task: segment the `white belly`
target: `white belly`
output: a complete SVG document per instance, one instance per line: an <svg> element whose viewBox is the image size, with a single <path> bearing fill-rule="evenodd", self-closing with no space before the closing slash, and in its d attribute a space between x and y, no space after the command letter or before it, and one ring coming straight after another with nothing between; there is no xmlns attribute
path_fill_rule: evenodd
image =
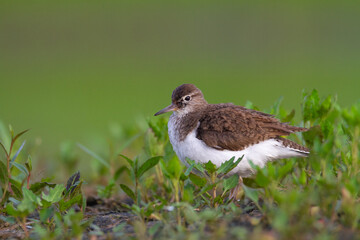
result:
<svg viewBox="0 0 360 240"><path fill-rule="evenodd" d="M267 162L272 160L299 156L299 153L295 152L289 148L285 147L279 142L273 139L270 139L248 147L241 151L219 150L209 147L202 141L196 138L196 130L192 131L182 142L178 140L175 133L174 122L169 120L169 138L174 150L181 161L187 166L186 157L199 163L205 163L210 161L219 167L222 163L234 157L236 160L244 156L238 165L228 174L237 174L243 177L249 177L255 173L249 162L252 161L253 164L263 168Z"/></svg>

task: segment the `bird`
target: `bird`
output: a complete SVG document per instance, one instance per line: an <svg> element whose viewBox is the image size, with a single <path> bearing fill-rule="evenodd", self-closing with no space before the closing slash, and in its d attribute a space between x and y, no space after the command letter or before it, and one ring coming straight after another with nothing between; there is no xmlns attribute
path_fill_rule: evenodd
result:
<svg viewBox="0 0 360 240"><path fill-rule="evenodd" d="M225 161L235 157L235 160L242 158L238 165L227 174L230 176L234 174L239 175L239 184L242 184L242 178L248 178L253 176L256 172L253 166L265 167L266 163L274 160L295 157L307 157L310 153L309 149L295 142L283 137L296 132L303 132L309 130L306 128L294 126L282 122L274 116L269 114L235 105L231 103L209 104L205 99L202 91L192 84L182 84L175 89L172 93L170 105L155 113L155 116L169 112L173 112L168 121L168 131L169 139L177 156L186 165L188 165L186 159L190 159L198 163L206 163L210 161L219 168Z"/></svg>

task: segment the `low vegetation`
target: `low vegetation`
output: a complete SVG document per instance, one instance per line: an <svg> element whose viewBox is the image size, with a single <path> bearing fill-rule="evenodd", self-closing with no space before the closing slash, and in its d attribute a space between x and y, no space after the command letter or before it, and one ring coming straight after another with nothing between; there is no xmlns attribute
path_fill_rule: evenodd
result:
<svg viewBox="0 0 360 240"><path fill-rule="evenodd" d="M230 159L218 168L210 162L200 165L189 159L187 168L180 162L173 151L167 135L166 118L152 118L148 122L148 129L142 134L133 134L122 141L121 145L117 142L110 142L111 153L97 153L81 144L65 152L63 164L76 168L76 164L71 164L74 151L83 151L94 164L98 180L97 187L97 196L90 196L105 202L111 199L117 203L113 208L94 213L87 204L85 195L82 190L84 181L75 169L68 169L74 173L65 184L53 183L51 177L38 181L32 181L32 157L23 152L25 141L21 142L27 131L15 134L10 126L9 137L1 140L1 147L4 154L0 155L0 233L19 238L42 239L78 239L96 237L101 239L118 237L136 239L199 239L205 237L217 239L331 239L359 238L360 234L360 206L359 201L360 179L359 147L360 135L360 102L348 108L342 108L338 105L334 96L320 98L316 89L310 93L303 93L301 121L295 121L295 112L285 110L281 105L281 98L268 112L275 115L283 121L310 128L308 132L291 136L296 141L305 145L311 149L310 157L305 159L287 159L269 163L264 169L257 169L258 173L251 179L244 179L244 185L239 194L240 201L229 201L229 192L238 182L238 176L224 177L242 159ZM144 149L133 158L124 155L123 151L135 142L140 140ZM104 226L99 222L98 216L105 217L104 212L115 214L116 224ZM252 103L248 102L245 107L257 109Z"/></svg>

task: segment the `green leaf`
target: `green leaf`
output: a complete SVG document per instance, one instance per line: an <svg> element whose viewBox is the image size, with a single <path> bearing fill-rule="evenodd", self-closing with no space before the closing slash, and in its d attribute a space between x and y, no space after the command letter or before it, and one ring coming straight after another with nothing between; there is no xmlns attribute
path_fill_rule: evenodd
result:
<svg viewBox="0 0 360 240"><path fill-rule="evenodd" d="M7 154L7 151L3 143L0 141L0 145L3 149L6 154Z"/></svg>
<svg viewBox="0 0 360 240"><path fill-rule="evenodd" d="M163 158L166 162L167 161L171 159L176 155L173 149L173 147L169 141L167 141L164 148L164 154Z"/></svg>
<svg viewBox="0 0 360 240"><path fill-rule="evenodd" d="M24 199L28 199L32 202L38 205L38 206L42 206L41 199L30 190L28 189L24 186L22 189L23 194L24 198Z"/></svg>
<svg viewBox="0 0 360 240"><path fill-rule="evenodd" d="M246 196L250 199L256 203L258 203L259 198L258 194L258 191L254 189L247 187L244 185L243 184L243 188Z"/></svg>
<svg viewBox="0 0 360 240"><path fill-rule="evenodd" d="M23 197L23 195L21 189L21 184L16 181L13 179L9 179L9 180L11 184L11 188L14 193L15 197L18 199L22 199Z"/></svg>
<svg viewBox="0 0 360 240"><path fill-rule="evenodd" d="M307 131L302 133L303 136L305 141L310 145L313 145L314 142L317 138L321 140L322 138L323 140L323 134L320 126L318 125L312 127Z"/></svg>
<svg viewBox="0 0 360 240"><path fill-rule="evenodd" d="M11 203L9 204L7 204L6 207L6 213L11 216L16 217L22 214L21 213L21 212L14 208L13 204Z"/></svg>
<svg viewBox="0 0 360 240"><path fill-rule="evenodd" d="M206 186L204 185L208 182L207 181L206 179L199 176L195 174L191 173L189 175L190 180L196 185L200 187Z"/></svg>
<svg viewBox="0 0 360 240"><path fill-rule="evenodd" d="M163 158L160 156L156 156L158 157L153 157L144 162L139 168L138 172L137 173L137 177L140 178L144 173L152 168L157 165L161 158Z"/></svg>
<svg viewBox="0 0 360 240"><path fill-rule="evenodd" d="M106 161L101 157L81 144L79 143L77 143L77 144L83 151L87 153L95 159L99 161L101 163L106 167L109 169L110 169L110 166L108 162Z"/></svg>
<svg viewBox="0 0 360 240"><path fill-rule="evenodd" d="M48 220L53 216L54 212L55 211L54 206L52 206L48 208L41 209L39 214L40 218L40 220L43 224L44 223Z"/></svg>
<svg viewBox="0 0 360 240"><path fill-rule="evenodd" d="M204 164L204 167L206 171L210 174L214 173L217 169L215 164L214 164L210 161L208 161L208 162Z"/></svg>
<svg viewBox="0 0 360 240"><path fill-rule="evenodd" d="M295 110L293 109L286 117L281 120L284 122L289 122L294 118L295 114Z"/></svg>
<svg viewBox="0 0 360 240"><path fill-rule="evenodd" d="M298 180L300 184L305 185L307 180L307 178L306 173L304 169L303 170L302 168L301 173Z"/></svg>
<svg viewBox="0 0 360 240"><path fill-rule="evenodd" d="M201 165L203 164L197 163L195 161L188 158L186 158L187 163L191 166L192 165L193 165L195 169L196 169L202 173L205 173L205 168Z"/></svg>
<svg viewBox="0 0 360 240"><path fill-rule="evenodd" d="M134 169L133 167L134 175L137 176L138 176L137 171L138 173L138 161L139 163L138 159L139 161L138 155L136 158L135 156L134 163Z"/></svg>
<svg viewBox="0 0 360 240"><path fill-rule="evenodd" d="M120 184L121 189L133 200L135 201L136 199L136 197L133 191L127 186L123 184Z"/></svg>
<svg viewBox="0 0 360 240"><path fill-rule="evenodd" d="M122 157L129 163L129 165L132 167L130 168L134 168L134 161L124 155L120 154L118 155Z"/></svg>
<svg viewBox="0 0 360 240"><path fill-rule="evenodd" d="M24 186L22 189L23 194L23 198L19 205L17 207L19 211L24 212L32 213L36 208L38 206L42 206L41 199L37 196L31 191Z"/></svg>
<svg viewBox="0 0 360 240"><path fill-rule="evenodd" d="M224 180L223 183L224 191L228 191L228 190L232 189L238 185L239 181L239 176L236 174L235 174L230 177Z"/></svg>
<svg viewBox="0 0 360 240"><path fill-rule="evenodd" d="M72 188L72 190L70 192L70 196L67 195L67 197L68 197L72 198L78 194L82 193L81 192L81 189L83 182L81 179L80 181L76 182Z"/></svg>
<svg viewBox="0 0 360 240"><path fill-rule="evenodd" d="M202 188L198 194L199 195L201 195L210 190L216 187L216 185L221 181L218 181L212 184L207 184L204 186Z"/></svg>
<svg viewBox="0 0 360 240"><path fill-rule="evenodd" d="M148 120L148 124L151 129L156 137L161 140L164 140L166 136L167 121L166 119L162 117L159 117L155 119L153 118Z"/></svg>
<svg viewBox="0 0 360 240"><path fill-rule="evenodd" d="M194 167L195 163L192 163L187 169L185 173L184 174L185 176L189 176L190 173Z"/></svg>
<svg viewBox="0 0 360 240"><path fill-rule="evenodd" d="M53 203L59 202L60 201L62 197L62 193L64 192L65 188L63 184L59 184L55 186L55 188L50 189L49 193L47 196L43 191L42 196L42 198L48 202Z"/></svg>
<svg viewBox="0 0 360 240"><path fill-rule="evenodd" d="M250 178L243 178L243 184L251 188L262 188L256 181L256 179Z"/></svg>
<svg viewBox="0 0 360 240"><path fill-rule="evenodd" d="M110 198L113 193L114 187L115 187L115 183L113 179L111 179L109 184L104 187L105 186L99 186L97 190L98 194L100 198Z"/></svg>
<svg viewBox="0 0 360 240"><path fill-rule="evenodd" d="M29 173L25 166L22 165L16 162L13 162L12 165L14 166L26 175L26 176L30 174Z"/></svg>
<svg viewBox="0 0 360 240"><path fill-rule="evenodd" d="M0 162L0 183L4 184L4 185L8 183L8 177L6 169L7 169L6 165L1 161Z"/></svg>
<svg viewBox="0 0 360 240"><path fill-rule="evenodd" d="M36 194L38 194L47 186L51 188L53 188L57 185L56 184L45 182L37 182L33 184L32 183L29 189Z"/></svg>
<svg viewBox="0 0 360 240"><path fill-rule="evenodd" d="M77 186L80 179L80 172L78 171L72 175L68 180L66 185L66 189L67 193L72 193L74 191L74 187L76 187Z"/></svg>
<svg viewBox="0 0 360 240"><path fill-rule="evenodd" d="M257 173L255 179L256 182L259 186L264 187L268 186L270 184L270 180L268 176L264 174L266 174L266 169L262 169L259 167L254 165L254 167L252 168L256 169Z"/></svg>
<svg viewBox="0 0 360 240"><path fill-rule="evenodd" d="M194 194L195 188L192 184L188 183L190 184L185 185L183 193L183 201L191 203L193 203L194 199Z"/></svg>
<svg viewBox="0 0 360 240"><path fill-rule="evenodd" d="M26 215L33 212L34 210L35 212L36 207L34 203L35 202L33 202L29 199L28 198L24 198L21 202L17 207L18 210L24 213L26 213Z"/></svg>
<svg viewBox="0 0 360 240"><path fill-rule="evenodd" d="M8 217L0 215L0 220L1 220L10 224L15 224L16 223L16 219L13 217Z"/></svg>
<svg viewBox="0 0 360 240"><path fill-rule="evenodd" d="M302 106L303 113L303 117L305 122L310 120L314 120L318 117L318 113L320 106L320 99L318 93L319 92L315 89L309 94L304 93L304 98Z"/></svg>
<svg viewBox="0 0 360 240"><path fill-rule="evenodd" d="M319 112L320 117L322 117L326 115L331 109L333 105L332 100L332 96L329 95L326 99L323 100L320 107Z"/></svg>
<svg viewBox="0 0 360 240"><path fill-rule="evenodd" d="M280 107L283 100L283 96L281 96L276 100L275 104L272 107L271 112L270 114L274 115L278 115L279 113Z"/></svg>
<svg viewBox="0 0 360 240"><path fill-rule="evenodd" d="M26 129L28 130L25 130L21 132L14 137L12 141L14 143L19 137L31 129ZM13 137L13 132L12 135Z"/></svg>
<svg viewBox="0 0 360 240"><path fill-rule="evenodd" d="M28 155L28 159L26 163L25 164L26 168L28 171L29 172L33 171L32 170L32 159L30 155Z"/></svg>
<svg viewBox="0 0 360 240"><path fill-rule="evenodd" d="M23 141L22 145L20 147L17 151L16 153L11 160L11 162L10 167L12 164L15 160L23 148L26 142L27 141Z"/></svg>
<svg viewBox="0 0 360 240"><path fill-rule="evenodd" d="M63 212L67 210L73 206L73 205L78 204L78 206L82 206L82 204L83 196L81 194L77 194L76 196L67 201L66 201L63 199L62 198L59 202L59 209L62 213Z"/></svg>
<svg viewBox="0 0 360 240"><path fill-rule="evenodd" d="M166 171L165 171L168 175L167 177L171 179L174 179L179 180L182 174L183 174L183 170L184 166L175 155L172 159L168 160L165 164Z"/></svg>
<svg viewBox="0 0 360 240"><path fill-rule="evenodd" d="M291 172L294 167L295 163L294 161L287 161L286 164L279 169L278 176L279 179L283 179L289 172Z"/></svg>
<svg viewBox="0 0 360 240"><path fill-rule="evenodd" d="M230 159L221 164L221 165L217 171L218 174L222 174L225 175L231 171L233 169L239 164L243 157L243 155L240 159L239 157L234 163L235 157L233 157Z"/></svg>

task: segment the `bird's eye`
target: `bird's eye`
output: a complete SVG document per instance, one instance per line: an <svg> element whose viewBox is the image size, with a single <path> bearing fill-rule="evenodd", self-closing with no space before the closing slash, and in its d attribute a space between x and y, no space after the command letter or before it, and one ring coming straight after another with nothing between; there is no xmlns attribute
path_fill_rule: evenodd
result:
<svg viewBox="0 0 360 240"><path fill-rule="evenodd" d="M187 96L183 99L185 99L185 101L190 101L191 97L189 96Z"/></svg>

